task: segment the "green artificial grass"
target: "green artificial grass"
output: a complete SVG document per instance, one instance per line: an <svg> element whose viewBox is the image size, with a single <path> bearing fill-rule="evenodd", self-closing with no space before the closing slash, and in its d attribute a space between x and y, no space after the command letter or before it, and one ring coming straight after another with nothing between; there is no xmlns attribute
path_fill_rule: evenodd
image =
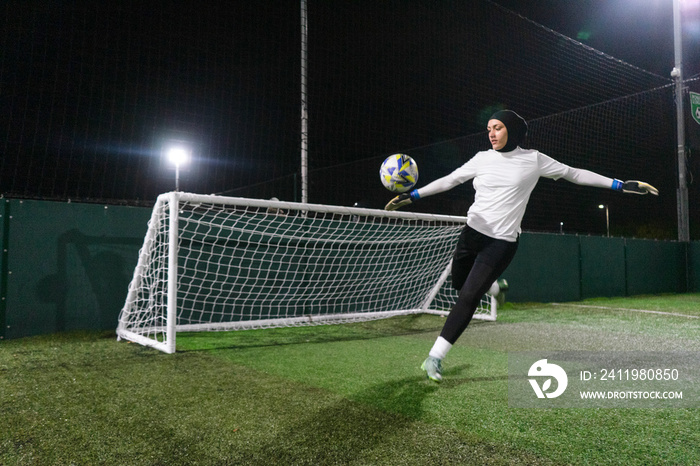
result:
<svg viewBox="0 0 700 466"><path fill-rule="evenodd" d="M78 465L389 464L699 464L700 456L700 409L528 409L508 407L507 353L540 350L617 351L700 351L700 319L621 310L642 309L697 315L700 309L700 294L593 300L563 305L535 304L506 304L495 323L474 322L445 359L445 381L439 385L426 380L419 367L445 320L439 316L419 315L345 325L225 332L178 334L178 352L171 356L127 342L116 342L113 334L92 332L50 335L3 342L0 347L0 465Z"/></svg>

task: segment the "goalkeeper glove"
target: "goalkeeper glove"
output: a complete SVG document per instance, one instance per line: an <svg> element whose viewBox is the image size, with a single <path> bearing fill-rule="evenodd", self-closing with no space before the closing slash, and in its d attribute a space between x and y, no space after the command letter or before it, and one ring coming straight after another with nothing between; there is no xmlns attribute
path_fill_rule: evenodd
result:
<svg viewBox="0 0 700 466"><path fill-rule="evenodd" d="M394 198L385 206L385 210L391 211L410 204L415 200L420 199L416 189L409 193L403 193L399 195Z"/></svg>
<svg viewBox="0 0 700 466"><path fill-rule="evenodd" d="M613 189L619 190L625 193L631 193L638 194L642 195L650 193L654 195L658 195L658 189L647 183L639 181L633 180L623 182L619 180L614 180L613 185Z"/></svg>

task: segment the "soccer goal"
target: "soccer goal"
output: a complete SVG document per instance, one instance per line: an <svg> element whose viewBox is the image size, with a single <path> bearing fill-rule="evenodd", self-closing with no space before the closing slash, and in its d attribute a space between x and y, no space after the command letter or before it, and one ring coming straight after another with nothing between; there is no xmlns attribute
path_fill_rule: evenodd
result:
<svg viewBox="0 0 700 466"><path fill-rule="evenodd" d="M117 328L117 337L154 347L167 353L175 352L176 332L230 330L354 322L414 313L447 314L458 294L449 285L451 257L460 232L466 221L465 217L413 213L171 192L160 195L156 201ZM474 318L496 320L497 305L494 297L486 294Z"/></svg>

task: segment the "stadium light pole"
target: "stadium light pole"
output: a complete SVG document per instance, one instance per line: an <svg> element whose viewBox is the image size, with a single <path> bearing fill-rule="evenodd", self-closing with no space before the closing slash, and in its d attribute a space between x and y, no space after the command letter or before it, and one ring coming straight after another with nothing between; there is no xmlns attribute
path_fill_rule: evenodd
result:
<svg viewBox="0 0 700 466"><path fill-rule="evenodd" d="M176 146L168 149L167 156L169 161L174 165L175 169L175 191L179 191L179 177L180 167L188 163L190 159L190 154L188 150L182 147Z"/></svg>
<svg viewBox="0 0 700 466"><path fill-rule="evenodd" d="M686 242L690 241L689 226L688 191L686 175L685 128L683 102L684 97L682 63L682 44L681 21L681 0L673 0L674 49L674 67L671 74L675 81L676 121L677 119L677 157L678 175L677 204L678 240L682 242Z"/></svg>
<svg viewBox="0 0 700 466"><path fill-rule="evenodd" d="M611 236L610 235L609 222L609 206L606 204L601 204L597 207L600 209L605 209L606 219L606 227L607 237Z"/></svg>
<svg viewBox="0 0 700 466"><path fill-rule="evenodd" d="M301 203L308 203L308 122L309 122L307 102L307 85L308 63L307 47L308 41L308 28L307 5L306 0L300 0L301 26L301 168Z"/></svg>

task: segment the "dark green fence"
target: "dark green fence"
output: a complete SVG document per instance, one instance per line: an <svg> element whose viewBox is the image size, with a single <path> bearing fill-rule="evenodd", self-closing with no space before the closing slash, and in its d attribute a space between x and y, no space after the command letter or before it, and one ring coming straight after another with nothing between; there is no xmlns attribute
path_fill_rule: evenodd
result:
<svg viewBox="0 0 700 466"><path fill-rule="evenodd" d="M4 200L2 204L2 275L0 319L3 323L0 337L10 338L75 329L115 329L119 312L124 303L127 289L145 233L150 210L143 208L38 201Z"/></svg>
<svg viewBox="0 0 700 466"><path fill-rule="evenodd" d="M149 208L6 199L0 202L2 254L0 258L0 337L6 339L67 330L90 329L115 329L150 216ZM567 235L524 233L514 261L504 275L510 283L509 300L549 302L578 300L583 298L671 292L700 291L700 241L687 244L677 242Z"/></svg>
<svg viewBox="0 0 700 466"><path fill-rule="evenodd" d="M526 233L522 235L518 253L503 276L511 283L508 299L512 301L531 301L544 302L571 301L594 297L605 297L660 293L671 293L700 290L700 242L682 243L674 241L664 241L586 236Z"/></svg>

